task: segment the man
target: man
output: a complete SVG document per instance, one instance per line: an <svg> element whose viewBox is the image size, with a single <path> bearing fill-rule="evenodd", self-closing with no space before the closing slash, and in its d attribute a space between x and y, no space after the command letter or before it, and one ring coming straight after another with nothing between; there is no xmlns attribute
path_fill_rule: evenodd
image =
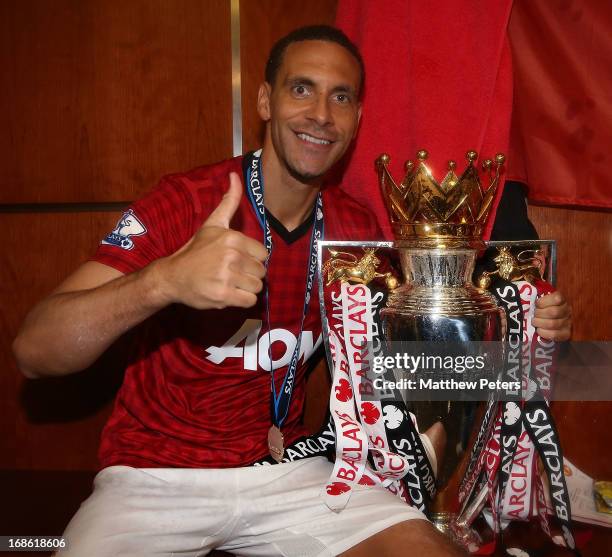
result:
<svg viewBox="0 0 612 557"><path fill-rule="evenodd" d="M103 469L95 479L93 495L83 504L66 531L70 555L202 555L215 546L244 555L397 555L401 548L414 547L417 554L460 555L417 511L381 488L356 489L344 511L333 514L319 497L332 465L321 457L267 467L247 467L279 444L287 445L304 433L300 421L304 400L304 368L320 337L317 291L307 279L313 247L322 236L331 239L375 238L378 232L373 216L336 188L322 188L324 177L345 152L356 133L361 111L359 97L364 72L359 53L343 34L329 26L299 29L278 43L272 51L258 98L258 112L267 125L263 152L164 178L156 190L134 204L103 242L93 261L87 262L30 312L13 347L21 368L28 377L74 373L90 365L121 333L138 326L138 339L112 414L102 436L100 457Z"/></svg>

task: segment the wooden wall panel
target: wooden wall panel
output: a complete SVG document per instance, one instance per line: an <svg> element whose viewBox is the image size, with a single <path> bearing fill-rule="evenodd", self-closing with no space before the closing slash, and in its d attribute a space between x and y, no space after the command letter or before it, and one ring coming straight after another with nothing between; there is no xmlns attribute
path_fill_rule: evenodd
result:
<svg viewBox="0 0 612 557"><path fill-rule="evenodd" d="M231 69L229 0L5 0L0 3L0 64L3 73L0 99L0 203L132 200L149 189L162 174L183 170L231 156Z"/></svg>
<svg viewBox="0 0 612 557"><path fill-rule="evenodd" d="M558 401L551 404L553 415L555 419L565 456L580 469L596 480L609 480L612 476L611 452L612 438L609 421L612 410L612 401Z"/></svg>
<svg viewBox="0 0 612 557"><path fill-rule="evenodd" d="M612 340L612 301L610 297L612 280L612 212L548 207L531 206L529 210L530 217L542 238L555 239L558 243L558 285L570 302L573 309L573 340ZM612 475L609 447L611 440L608 421L612 407L612 402L596 402L560 401L553 403L552 407L566 456L588 475L597 479L609 479Z"/></svg>
<svg viewBox="0 0 612 557"><path fill-rule="evenodd" d="M96 465L96 455L99 433L108 413L109 405L121 375L112 352L92 369L82 374L59 379L27 381L17 370L11 351L11 343L27 311L92 254L100 240L114 225L120 214L108 212L0 214L0 226L4 233L3 249L0 253L0 297L2 301L0 347L0 391L2 398L2 412L0 416L0 468L93 469Z"/></svg>
<svg viewBox="0 0 612 557"><path fill-rule="evenodd" d="M241 61L243 128L243 146L244 152L255 149L261 146L263 135L263 125L256 111L256 100L259 86L264 79L264 68L270 49L276 41L294 29L304 25L317 24L333 24L337 5L337 0L310 0L297 6L295 2L290 0L241 0L240 5L241 15L240 19L241 31Z"/></svg>
<svg viewBox="0 0 612 557"><path fill-rule="evenodd" d="M558 286L570 301L573 309L573 339L578 340L612 340L612 302L610 286L612 282L612 211L602 211L530 206L529 215L541 238L557 240L558 254Z"/></svg>

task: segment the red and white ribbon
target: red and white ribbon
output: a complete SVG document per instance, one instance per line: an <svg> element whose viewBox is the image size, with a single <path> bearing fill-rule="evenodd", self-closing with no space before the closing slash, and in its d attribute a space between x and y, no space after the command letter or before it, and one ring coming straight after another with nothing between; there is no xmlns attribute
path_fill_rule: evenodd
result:
<svg viewBox="0 0 612 557"><path fill-rule="evenodd" d="M325 501L328 507L337 511L344 508L355 485L375 485L380 483L402 498L407 501L406 490L399 480L408 472L408 463L404 457L390 450L384 423L384 418L381 403L373 398L364 400L367 395L373 395L373 327L371 291L366 285L342 283L329 320L329 344L334 366L332 391L330 397L330 408L336 431L336 460L331 478L325 488ZM368 469L367 457L372 450L375 471ZM343 331L343 340L333 331Z"/></svg>

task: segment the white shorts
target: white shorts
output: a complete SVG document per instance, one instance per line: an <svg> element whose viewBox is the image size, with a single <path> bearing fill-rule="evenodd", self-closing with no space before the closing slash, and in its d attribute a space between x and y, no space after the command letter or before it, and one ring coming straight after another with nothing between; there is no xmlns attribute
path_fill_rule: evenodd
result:
<svg viewBox="0 0 612 557"><path fill-rule="evenodd" d="M321 494L332 470L332 464L321 456L295 462L270 466L223 469L140 469L123 466L112 466L101 471L94 479L94 492L81 506L64 533L68 548L57 555L64 557L172 556L191 557L205 555L215 547L237 555L302 557L338 555L380 531L405 520L425 519L424 515L381 487L358 487L352 495L346 508L340 513L331 512L324 503Z"/></svg>

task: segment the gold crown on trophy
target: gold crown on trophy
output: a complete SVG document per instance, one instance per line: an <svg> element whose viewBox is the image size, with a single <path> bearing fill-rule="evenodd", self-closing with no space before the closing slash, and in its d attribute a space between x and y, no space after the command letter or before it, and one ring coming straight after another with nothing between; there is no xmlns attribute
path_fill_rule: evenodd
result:
<svg viewBox="0 0 612 557"><path fill-rule="evenodd" d="M428 156L427 150L419 150L417 154L417 164L410 160L405 163L406 174L400 185L396 184L388 169L390 155L382 154L376 161L380 183L398 245L411 245L427 247L460 247L465 246L482 247L482 232L496 192L505 156L499 152L493 160L489 159L482 162L482 177L489 184L483 187L479 171L475 165L478 155L476 151L468 151L465 156L469 164L459 178L455 173L456 161L448 161L448 171L441 182L437 182L425 162Z"/></svg>

